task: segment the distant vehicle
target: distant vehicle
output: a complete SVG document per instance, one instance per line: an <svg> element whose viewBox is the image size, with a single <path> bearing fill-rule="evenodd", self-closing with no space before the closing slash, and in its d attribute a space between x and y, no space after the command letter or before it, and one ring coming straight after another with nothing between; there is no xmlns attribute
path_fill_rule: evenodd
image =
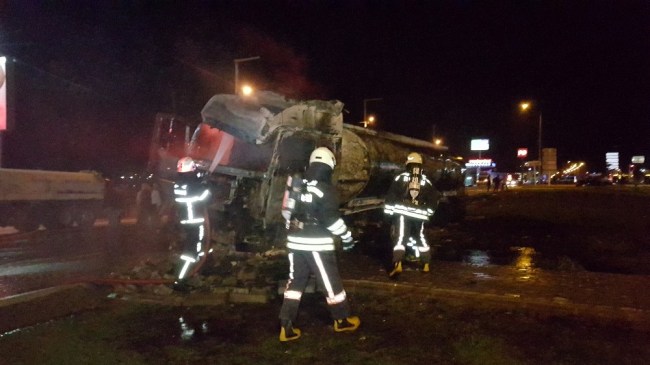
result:
<svg viewBox="0 0 650 365"><path fill-rule="evenodd" d="M491 178L490 173L488 172L481 172L479 176L477 181L477 185L483 185L487 184L489 178L490 180Z"/></svg>
<svg viewBox="0 0 650 365"><path fill-rule="evenodd" d="M505 183L507 187L513 187L517 186L521 184L521 175L518 173L506 173Z"/></svg>
<svg viewBox="0 0 650 365"><path fill-rule="evenodd" d="M103 204L105 185L105 181L98 173L90 171L74 172L35 170L13 169L1 168L0 173L0 226L12 226L21 232L36 230L40 224L48 228L70 227L74 225L81 227L87 227L92 226Z"/></svg>
<svg viewBox="0 0 650 365"><path fill-rule="evenodd" d="M593 174L589 175L586 175L576 180L576 186L610 186L614 183L606 176L599 174Z"/></svg>
<svg viewBox="0 0 650 365"><path fill-rule="evenodd" d="M576 184L578 181L577 175L570 174L568 175L564 175L552 178L551 183L554 184Z"/></svg>

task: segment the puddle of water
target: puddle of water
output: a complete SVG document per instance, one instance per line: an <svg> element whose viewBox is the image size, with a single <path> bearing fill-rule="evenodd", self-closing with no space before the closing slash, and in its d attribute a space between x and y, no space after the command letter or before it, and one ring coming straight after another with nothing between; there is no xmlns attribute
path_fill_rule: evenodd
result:
<svg viewBox="0 0 650 365"><path fill-rule="evenodd" d="M528 273L533 271L535 267L535 257L538 255L535 249L531 247L511 247L509 251L496 253L483 250L468 250L461 259L462 263L470 266L479 267L484 267L492 265L510 266L523 273Z"/></svg>

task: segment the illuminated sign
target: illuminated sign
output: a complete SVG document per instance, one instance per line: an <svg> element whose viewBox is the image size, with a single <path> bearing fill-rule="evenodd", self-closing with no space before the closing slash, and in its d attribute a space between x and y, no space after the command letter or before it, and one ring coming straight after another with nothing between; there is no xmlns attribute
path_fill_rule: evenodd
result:
<svg viewBox="0 0 650 365"><path fill-rule="evenodd" d="M491 167L492 165L492 160L490 159L471 159L466 163L466 167Z"/></svg>
<svg viewBox="0 0 650 365"><path fill-rule="evenodd" d="M645 157L643 156L633 156L631 160L632 163L636 164L640 164L644 163Z"/></svg>
<svg viewBox="0 0 650 365"><path fill-rule="evenodd" d="M471 150L474 151L484 151L489 150L489 140L487 139L475 139L471 140Z"/></svg>
<svg viewBox="0 0 650 365"><path fill-rule="evenodd" d="M7 95L6 88L6 57L0 57L0 131L7 130L7 110L6 93Z"/></svg>
<svg viewBox="0 0 650 365"><path fill-rule="evenodd" d="M517 151L517 157L520 158L526 158L528 154L528 149L526 148L519 148Z"/></svg>
<svg viewBox="0 0 650 365"><path fill-rule="evenodd" d="M606 155L606 161L607 169L610 170L618 170L620 169L619 164L619 153L617 152L607 152Z"/></svg>

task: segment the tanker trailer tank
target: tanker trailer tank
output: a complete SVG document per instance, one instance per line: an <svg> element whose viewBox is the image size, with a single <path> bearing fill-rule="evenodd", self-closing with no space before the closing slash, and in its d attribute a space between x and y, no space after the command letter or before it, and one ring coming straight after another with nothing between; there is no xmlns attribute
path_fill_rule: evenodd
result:
<svg viewBox="0 0 650 365"><path fill-rule="evenodd" d="M383 199L394 177L404 170L407 155L412 152L419 152L425 157L423 168L434 184L439 178L443 159L439 156L447 149L429 142L401 135L358 127L353 125L345 124L342 135L342 154L336 177L338 181L339 190L342 203L346 203L347 214L352 214L360 210L374 209L372 198L379 205L383 204Z"/></svg>
<svg viewBox="0 0 650 365"><path fill-rule="evenodd" d="M326 146L334 152L338 163L333 177L337 184L342 212L347 215L371 211L383 211L383 199L393 177L403 169L407 154L416 150L425 156L425 168L433 179L439 176L445 160L438 156L445 150L428 142L400 135L361 128L343 123L343 103L337 100L329 101L317 100L293 101L271 92L260 92L253 98L230 95L216 95L207 102L201 113L203 119L191 141L186 141L190 147L187 152L209 174L213 189L213 205L217 222L213 227L230 227L238 231L236 240L246 240L246 236L274 236L258 239L258 241L274 242L277 235L274 227L284 227L284 220L280 213L288 176L306 170L310 152L317 146ZM459 187L463 186L461 177Z"/></svg>

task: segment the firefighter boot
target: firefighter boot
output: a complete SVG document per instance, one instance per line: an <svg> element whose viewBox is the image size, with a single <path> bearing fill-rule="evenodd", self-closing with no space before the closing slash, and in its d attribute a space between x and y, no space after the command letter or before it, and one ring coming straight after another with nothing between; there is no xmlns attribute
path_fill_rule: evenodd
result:
<svg viewBox="0 0 650 365"><path fill-rule="evenodd" d="M355 331L359 327L360 323L359 317L355 316L351 316L343 319L338 319L334 321L334 328L335 332Z"/></svg>
<svg viewBox="0 0 650 365"><path fill-rule="evenodd" d="M281 329L279 339L281 342L285 342L289 341L296 340L301 337L301 332L298 328L294 328L291 321L283 320L281 323Z"/></svg>
<svg viewBox="0 0 650 365"><path fill-rule="evenodd" d="M394 267L390 273L389 272L389 277L392 278L397 278L402 271L402 265L401 261L397 261L396 263L395 261Z"/></svg>
<svg viewBox="0 0 650 365"><path fill-rule="evenodd" d="M422 270L423 273L427 273L430 272L430 267L429 263L424 263Z"/></svg>

